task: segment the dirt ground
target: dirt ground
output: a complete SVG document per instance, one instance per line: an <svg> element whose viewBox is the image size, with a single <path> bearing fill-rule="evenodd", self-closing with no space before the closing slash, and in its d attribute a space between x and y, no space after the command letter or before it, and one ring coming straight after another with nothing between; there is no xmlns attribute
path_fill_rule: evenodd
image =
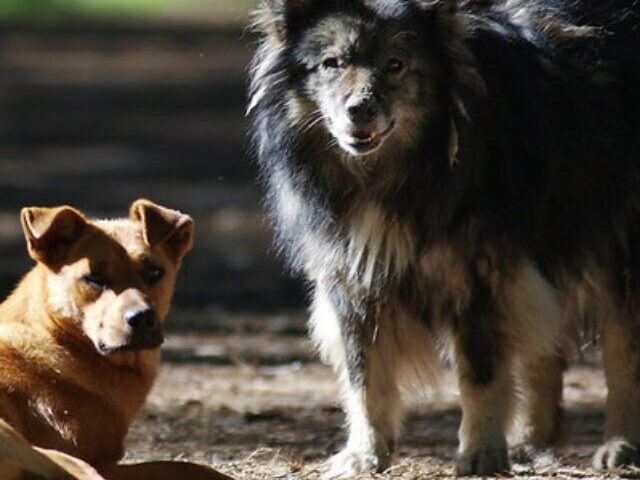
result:
<svg viewBox="0 0 640 480"><path fill-rule="evenodd" d="M143 460L155 458L171 458L202 462L241 478L261 479L265 478L308 479L320 478L322 461L344 442L343 416L336 403L338 397L333 372L318 364L305 337L291 332L280 317L273 320L283 329L266 333L230 332L214 334L172 334L167 342L163 367L157 384L142 414L131 430L127 460ZM621 471L599 477L589 469L590 458L602 436L604 380L594 360L574 363L565 378L566 437L557 459L536 466L518 465L514 466L517 478L636 478L639 472ZM389 471L375 478L449 478L452 473L451 467L456 445L456 431L460 419L455 382L446 372L439 390L409 400L410 412L398 450L397 461ZM293 325L299 325L300 315L291 315Z"/></svg>
<svg viewBox="0 0 640 480"><path fill-rule="evenodd" d="M142 195L193 214L198 224L196 246L184 265L172 313L161 375L147 405L129 434L127 461L174 458L208 463L242 479L318 479L322 461L344 443L343 416L337 406L337 392L332 373L318 363L305 337L304 288L287 276L271 251L270 236L260 208L254 168L246 153L245 75L252 48L250 35L242 31L245 15L226 22L213 15L157 23L75 21L43 25L25 24L0 26L0 291L6 294L28 265L16 215L20 206L71 203L95 215L123 214L129 202ZM446 376L441 389L420 402L414 400L394 466L380 478L449 478L460 416L453 382ZM574 363L566 378L567 437L558 462L534 471L524 466L516 468L518 478L589 478L595 475L586 466L602 435L604 382L595 362ZM599 478L640 477L636 472L617 472Z"/></svg>

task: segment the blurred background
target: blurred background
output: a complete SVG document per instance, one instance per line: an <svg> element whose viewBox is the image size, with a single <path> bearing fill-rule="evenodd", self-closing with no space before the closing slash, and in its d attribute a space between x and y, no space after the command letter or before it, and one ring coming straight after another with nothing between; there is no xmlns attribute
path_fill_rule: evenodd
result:
<svg viewBox="0 0 640 480"><path fill-rule="evenodd" d="M261 314L299 309L303 303L302 289L284 273L281 264L272 253L269 233L260 210L260 194L253 162L247 152L246 122L244 116L247 65L252 52L253 37L246 27L253 0L0 0L0 280L0 293L6 294L29 265L16 216L21 206L71 204L94 216L124 216L131 201L142 196L193 215L197 222L196 248L186 261L178 287L170 328L215 328L230 314Z"/></svg>

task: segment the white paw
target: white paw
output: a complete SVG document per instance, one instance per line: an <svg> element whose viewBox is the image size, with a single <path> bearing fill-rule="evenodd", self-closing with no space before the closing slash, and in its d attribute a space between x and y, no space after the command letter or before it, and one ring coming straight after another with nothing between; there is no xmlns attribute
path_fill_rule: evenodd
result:
<svg viewBox="0 0 640 480"><path fill-rule="evenodd" d="M640 466L640 449L636 446L627 441L622 438L615 438L608 441L599 448L594 457L593 462L593 467L600 470L613 469L620 467L635 466Z"/></svg>
<svg viewBox="0 0 640 480"><path fill-rule="evenodd" d="M345 449L328 460L328 470L324 476L326 479L337 478L346 478L369 472L380 472L387 467L388 459L379 456L372 452L363 452L348 448Z"/></svg>
<svg viewBox="0 0 640 480"><path fill-rule="evenodd" d="M472 452L461 452L456 460L456 465L455 472L457 476L490 476L500 474L507 474L510 468L507 450L503 445L499 447L484 447Z"/></svg>

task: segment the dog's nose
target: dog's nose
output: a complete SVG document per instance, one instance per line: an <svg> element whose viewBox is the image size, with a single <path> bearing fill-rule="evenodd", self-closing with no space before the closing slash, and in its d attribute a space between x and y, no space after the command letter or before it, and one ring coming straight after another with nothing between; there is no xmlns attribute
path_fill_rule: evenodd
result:
<svg viewBox="0 0 640 480"><path fill-rule="evenodd" d="M348 107L347 109L350 120L356 124L366 124L372 122L380 112L380 108L377 101L372 97L368 97L363 99L362 99L357 103Z"/></svg>
<svg viewBox="0 0 640 480"><path fill-rule="evenodd" d="M139 330L146 330L150 329L154 327L157 319L154 310L150 309L131 309L126 312L124 318L126 322L134 331Z"/></svg>

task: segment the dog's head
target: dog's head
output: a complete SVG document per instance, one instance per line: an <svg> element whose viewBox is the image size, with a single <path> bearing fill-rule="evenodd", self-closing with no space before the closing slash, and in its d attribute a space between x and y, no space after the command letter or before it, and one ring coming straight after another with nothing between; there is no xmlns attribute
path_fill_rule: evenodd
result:
<svg viewBox="0 0 640 480"><path fill-rule="evenodd" d="M424 121L442 114L445 107L442 100L448 73L441 51L457 26L455 0L266 0L259 11L257 23L266 40L258 54L254 70L252 108L260 102L271 84L276 85L285 78L295 95L289 117L295 117L302 132L314 125L323 125L338 146L352 156L364 156L385 147L394 150L415 141L423 130Z"/></svg>
<svg viewBox="0 0 640 480"><path fill-rule="evenodd" d="M193 240L193 221L189 216L157 205L147 200L138 200L131 205L129 219L103 220L90 221L80 212L68 206L53 208L24 208L21 213L21 222L31 257L38 262L42 271L48 312L58 328L90 340L101 353L109 354L121 351L155 349L163 342L162 322L168 312L176 278L183 256L190 250Z"/></svg>

